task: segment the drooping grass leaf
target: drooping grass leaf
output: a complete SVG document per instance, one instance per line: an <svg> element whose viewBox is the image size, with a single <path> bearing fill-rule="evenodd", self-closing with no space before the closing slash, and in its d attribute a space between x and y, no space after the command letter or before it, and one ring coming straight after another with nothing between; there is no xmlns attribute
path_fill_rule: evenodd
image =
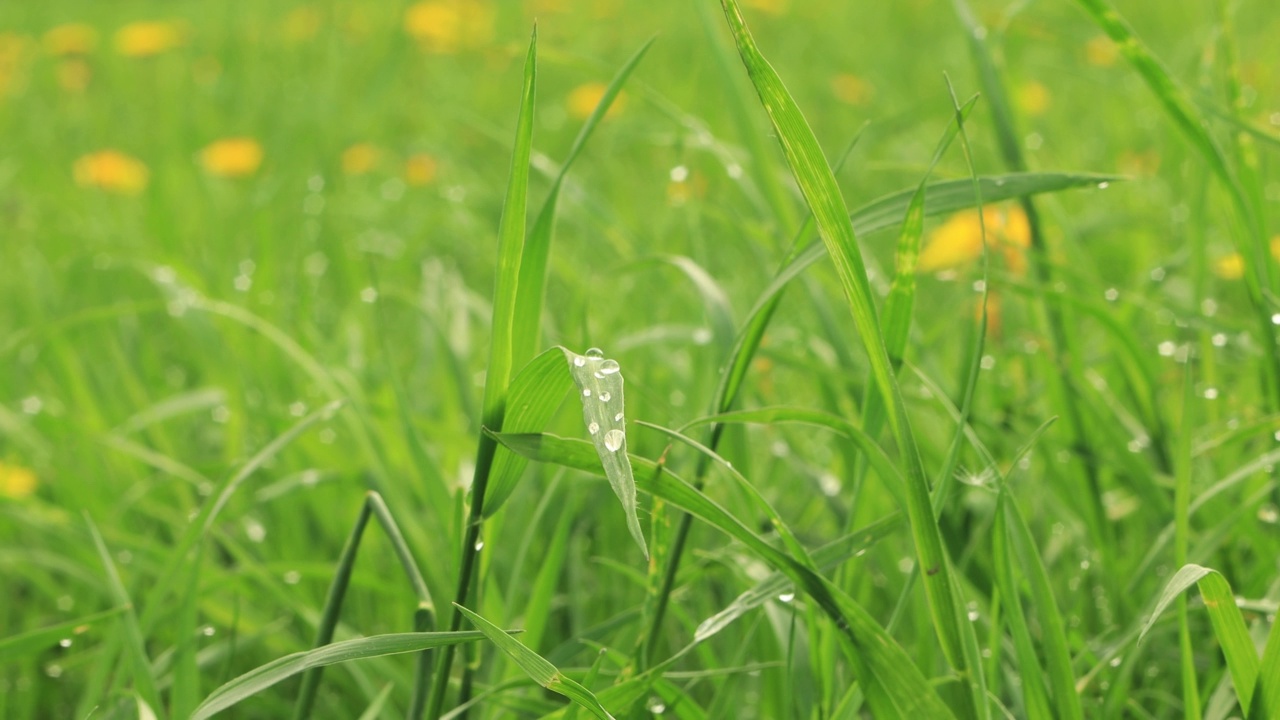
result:
<svg viewBox="0 0 1280 720"><path fill-rule="evenodd" d="M788 163L813 214L823 243L832 259L886 407L889 422L906 465L908 512L919 562L925 573L924 583L934 624L948 662L967 683L974 679L965 657L958 611L961 604L954 595L951 572L929 498L929 487L885 344L866 271L844 200L833 174L808 123L778 75L757 48L735 0L722 0L722 5L743 62L776 131ZM961 709L966 716L977 716L987 700L966 692L967 707Z"/></svg>
<svg viewBox="0 0 1280 720"><path fill-rule="evenodd" d="M211 693L192 714L191 720L203 720L308 669L356 660L425 650L481 640L486 636L473 630L453 632L416 633L397 633L371 636L334 643L308 651L289 654L252 670L228 682Z"/></svg>
<svg viewBox="0 0 1280 720"><path fill-rule="evenodd" d="M590 690L563 674L547 660L522 644L506 632L465 607L458 605L457 610L466 616L485 636L505 653L532 679L540 685L569 699L588 710L601 720L613 720L613 716L609 714Z"/></svg>
<svg viewBox="0 0 1280 720"><path fill-rule="evenodd" d="M645 539L638 520L635 484L632 467L626 449L625 411L622 373L616 360L606 359L601 351L592 347L583 356L563 348L562 353L573 381L578 389L583 410L584 423L611 485L623 508L626 518L627 528L647 559L649 555Z"/></svg>

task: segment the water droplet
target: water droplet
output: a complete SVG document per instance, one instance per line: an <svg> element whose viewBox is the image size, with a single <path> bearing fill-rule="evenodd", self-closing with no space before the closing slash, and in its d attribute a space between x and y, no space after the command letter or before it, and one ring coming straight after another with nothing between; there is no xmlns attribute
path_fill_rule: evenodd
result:
<svg viewBox="0 0 1280 720"><path fill-rule="evenodd" d="M1166 357L1171 357L1175 354L1176 346L1174 342L1166 340L1162 342L1158 345L1158 351L1161 356Z"/></svg>
<svg viewBox="0 0 1280 720"><path fill-rule="evenodd" d="M615 413L614 420L618 422L622 422L624 417L624 413L620 412L616 414Z"/></svg>
<svg viewBox="0 0 1280 720"><path fill-rule="evenodd" d="M73 643L72 639L68 638L64 638L59 641L59 646L63 648L67 648L71 647Z"/></svg>
<svg viewBox="0 0 1280 720"><path fill-rule="evenodd" d="M620 367L616 360L610 359L606 359L600 364L599 371L599 375L608 375L617 373L620 371Z"/></svg>
<svg viewBox="0 0 1280 720"><path fill-rule="evenodd" d="M289 409L290 415L297 417L302 417L306 412L306 405L300 401L290 404Z"/></svg>
<svg viewBox="0 0 1280 720"><path fill-rule="evenodd" d="M216 631L214 627L210 625L205 625L201 631L204 636L209 637L215 635Z"/></svg>
<svg viewBox="0 0 1280 720"><path fill-rule="evenodd" d="M689 171L687 167L679 164L671 169L669 175L671 181L678 183L685 182L689 176Z"/></svg>
<svg viewBox="0 0 1280 720"><path fill-rule="evenodd" d="M706 345L712 340L713 334L711 330L707 328L698 328L693 331L691 338L695 345Z"/></svg>
<svg viewBox="0 0 1280 720"><path fill-rule="evenodd" d="M618 451L623 445L625 438L624 434L621 430L613 429L607 432L604 438L605 447L612 452Z"/></svg>
<svg viewBox="0 0 1280 720"><path fill-rule="evenodd" d="M831 497L838 495L842 487L839 477L831 473L824 473L819 479L819 484L822 491L826 496Z"/></svg>
<svg viewBox="0 0 1280 720"><path fill-rule="evenodd" d="M980 365L983 370L989 370L995 367L996 359L990 355L985 355L981 358Z"/></svg>
<svg viewBox="0 0 1280 720"><path fill-rule="evenodd" d="M600 429L598 423L592 421L588 426L589 434L594 435L598 433Z"/></svg>
<svg viewBox="0 0 1280 720"><path fill-rule="evenodd" d="M584 388L582 392L583 396L585 397L589 397L593 394L589 388Z"/></svg>
<svg viewBox="0 0 1280 720"><path fill-rule="evenodd" d="M1107 189L1109 186L1109 182L1104 181L1099 183L1098 182L1097 188L1101 190L1103 189Z"/></svg>
<svg viewBox="0 0 1280 720"><path fill-rule="evenodd" d="M795 593L793 592L782 593L778 598L780 602L789 603L793 601L795 597Z"/></svg>
<svg viewBox="0 0 1280 720"><path fill-rule="evenodd" d="M46 674L51 678L58 679L63 673L63 668L57 664L48 664L45 669Z"/></svg>
<svg viewBox="0 0 1280 720"><path fill-rule="evenodd" d="M980 616L978 611L974 610L970 610L967 614L968 619L972 622L976 622Z"/></svg>
<svg viewBox="0 0 1280 720"><path fill-rule="evenodd" d="M1118 656L1109 661L1109 665L1112 667L1118 667L1122 664L1123 660L1123 656Z"/></svg>
<svg viewBox="0 0 1280 720"><path fill-rule="evenodd" d="M289 585L295 585L299 583L301 579L301 573L295 570L290 570L283 574L283 581Z"/></svg>
<svg viewBox="0 0 1280 720"><path fill-rule="evenodd" d="M646 707L648 711L654 714L664 714L666 707L661 698L655 696L650 698L646 704Z"/></svg>
<svg viewBox="0 0 1280 720"><path fill-rule="evenodd" d="M915 566L915 562L913 558L909 557L902 557L897 564L898 571L903 574L907 574L911 573Z"/></svg>
<svg viewBox="0 0 1280 720"><path fill-rule="evenodd" d="M603 402L609 402L611 399L611 394L607 391L602 391L599 395L599 399Z"/></svg>
<svg viewBox="0 0 1280 720"><path fill-rule="evenodd" d="M585 353L585 357L592 359L601 359L605 356L601 349L594 347L588 349Z"/></svg>
<svg viewBox="0 0 1280 720"><path fill-rule="evenodd" d="M1273 325L1280 325L1280 313L1276 313L1271 316L1271 321Z"/></svg>
<svg viewBox="0 0 1280 720"><path fill-rule="evenodd" d="M477 540L474 546L475 551L479 552L483 549L485 544L483 540Z"/></svg>
<svg viewBox="0 0 1280 720"><path fill-rule="evenodd" d="M585 364L585 358L581 356L575 356L573 360L574 367L583 367Z"/></svg>
<svg viewBox="0 0 1280 720"><path fill-rule="evenodd" d="M1219 394L1218 389L1211 387L1205 389L1204 394L1204 398L1207 399L1212 400L1217 398Z"/></svg>
<svg viewBox="0 0 1280 720"><path fill-rule="evenodd" d="M366 303L372 303L376 301L378 296L378 293L376 289L371 287L365 287L360 294L360 299Z"/></svg>
<svg viewBox="0 0 1280 720"><path fill-rule="evenodd" d="M1211 338L1212 344L1216 347L1225 347L1228 341L1226 334L1222 333L1216 333Z"/></svg>
<svg viewBox="0 0 1280 720"><path fill-rule="evenodd" d="M1213 298L1207 298L1201 301L1201 313L1207 317L1215 316L1218 309L1218 304Z"/></svg>
<svg viewBox="0 0 1280 720"><path fill-rule="evenodd" d="M1109 288L1104 292L1104 296L1107 301L1112 302L1116 301L1119 297L1119 293L1118 289L1114 288Z"/></svg>
<svg viewBox="0 0 1280 720"><path fill-rule="evenodd" d="M985 280L978 280L973 283L972 287L974 292L979 293L984 292L987 286Z"/></svg>

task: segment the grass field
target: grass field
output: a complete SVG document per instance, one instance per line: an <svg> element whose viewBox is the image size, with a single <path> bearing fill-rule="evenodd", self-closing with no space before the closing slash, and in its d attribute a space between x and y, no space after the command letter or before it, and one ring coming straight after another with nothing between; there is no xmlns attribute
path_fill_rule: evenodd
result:
<svg viewBox="0 0 1280 720"><path fill-rule="evenodd" d="M1177 718L1280 717L1280 486L1280 265L1280 14L1265 0L1165 3L1110 0L903 2L528 0L121 2L0 3L0 718L368 717L491 718Z"/></svg>

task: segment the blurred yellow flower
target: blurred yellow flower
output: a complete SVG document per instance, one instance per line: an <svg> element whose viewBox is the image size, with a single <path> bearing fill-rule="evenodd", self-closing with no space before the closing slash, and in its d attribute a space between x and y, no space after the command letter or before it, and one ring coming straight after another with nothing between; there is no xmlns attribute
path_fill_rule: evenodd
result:
<svg viewBox="0 0 1280 720"><path fill-rule="evenodd" d="M589 117L605 94L607 90L607 85L597 82L590 82L578 86L572 90L568 96L566 104L570 116L579 120L584 120ZM605 114L605 118L611 118L620 113L626 99L625 94L620 92L615 98L609 109Z"/></svg>
<svg viewBox="0 0 1280 720"><path fill-rule="evenodd" d="M367 173L376 166L381 154L377 147L369 143L358 143L346 149L343 153L341 159L342 171L348 175L359 175Z"/></svg>
<svg viewBox="0 0 1280 720"><path fill-rule="evenodd" d="M405 11L404 24L406 32L420 43L425 51L441 53L451 53L463 48L485 45L491 39L494 12L489 3L478 0L429 0L412 5Z"/></svg>
<svg viewBox="0 0 1280 720"><path fill-rule="evenodd" d="M744 4L751 7L773 15L781 15L786 13L789 4L788 0L745 0Z"/></svg>
<svg viewBox="0 0 1280 720"><path fill-rule="evenodd" d="M115 46L118 53L128 57L147 57L157 55L182 46L186 40L186 29L183 24L169 21L132 22L115 33Z"/></svg>
<svg viewBox="0 0 1280 720"><path fill-rule="evenodd" d="M1223 279L1232 280L1238 280L1244 276L1245 264L1242 256L1238 253L1233 253L1219 258L1214 262L1214 273Z"/></svg>
<svg viewBox="0 0 1280 720"><path fill-rule="evenodd" d="M850 105L862 105L870 101L874 95L875 89L869 82L855 75L848 73L842 73L832 77L831 86L833 93L838 100Z"/></svg>
<svg viewBox="0 0 1280 720"><path fill-rule="evenodd" d="M410 185L419 186L429 184L435 179L437 171L437 162L434 157L426 154L415 154L407 159L404 169L404 175L406 182Z"/></svg>
<svg viewBox="0 0 1280 720"><path fill-rule="evenodd" d="M82 92L87 89L92 76L91 66L83 59L71 57L61 60L58 64L56 74L59 86L70 92Z"/></svg>
<svg viewBox="0 0 1280 720"><path fill-rule="evenodd" d="M200 154L200 160L206 171L215 176L234 178L249 176L256 172L263 159L263 149L256 140L246 137L234 137L219 140L205 147Z"/></svg>
<svg viewBox="0 0 1280 720"><path fill-rule="evenodd" d="M1090 39L1085 45L1085 58L1089 64L1098 67L1110 67L1116 63L1118 52L1114 43L1110 38L1104 35L1099 35Z"/></svg>
<svg viewBox="0 0 1280 720"><path fill-rule="evenodd" d="M1051 101L1050 93L1047 87L1041 83L1033 80L1023 83L1018 89L1016 95L1016 101L1019 108L1025 113L1032 116L1042 115L1049 108Z"/></svg>
<svg viewBox="0 0 1280 720"><path fill-rule="evenodd" d="M1122 153L1119 159L1118 166L1121 172L1127 175L1138 176L1154 176L1161 165L1161 156L1154 150L1141 151L1143 152L1126 151Z"/></svg>
<svg viewBox="0 0 1280 720"><path fill-rule="evenodd" d="M56 26L45 33L43 37L43 45L49 54L57 56L88 54L96 48L98 40L98 32L94 27L80 23L74 23Z"/></svg>
<svg viewBox="0 0 1280 720"><path fill-rule="evenodd" d="M316 36L321 28L323 17L319 9L309 5L303 5L295 8L286 15L282 25L282 33L285 39L292 42L300 42L308 40Z"/></svg>
<svg viewBox="0 0 1280 720"><path fill-rule="evenodd" d="M38 484L35 473L27 468L0 463L0 496L18 500L31 496L35 491Z"/></svg>
<svg viewBox="0 0 1280 720"><path fill-rule="evenodd" d="M73 165L73 176L77 184L87 187L95 187L120 194L135 195L143 191L148 184L149 172L145 164L135 158L115 150L108 149L86 155L78 159Z"/></svg>
<svg viewBox="0 0 1280 720"><path fill-rule="evenodd" d="M1009 270L1015 273L1024 273L1026 265L1024 250L1030 245L1030 228L1025 214L1019 206L1008 207L986 206L981 215L975 210L967 210L954 214L940 226L930 233L925 247L919 257L917 267L918 272L931 272L955 267L975 260L982 256L983 247L981 226L985 224L988 249L1001 253Z"/></svg>

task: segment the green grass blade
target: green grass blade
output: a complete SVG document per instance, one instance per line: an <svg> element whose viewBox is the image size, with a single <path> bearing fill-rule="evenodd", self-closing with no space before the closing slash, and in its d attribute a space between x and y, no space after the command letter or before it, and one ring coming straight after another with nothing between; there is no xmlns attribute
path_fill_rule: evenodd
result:
<svg viewBox="0 0 1280 720"><path fill-rule="evenodd" d="M549 255L554 233L558 201L563 184L569 170L596 128L612 106L622 88L654 42L652 37L640 47L617 72L575 138L567 155L537 216L524 247L523 256L520 261L517 296L512 331L512 357L515 368L521 366L532 358L540 342L542 313L545 300L545 288Z"/></svg>
<svg viewBox="0 0 1280 720"><path fill-rule="evenodd" d="M1280 628L1280 622L1273 621L1268 640L1264 649L1258 675L1258 684L1254 692L1255 702L1260 702L1268 718L1280 718Z"/></svg>
<svg viewBox="0 0 1280 720"><path fill-rule="evenodd" d="M162 712L156 678L153 674L138 616L109 551L96 525L86 511L84 518L93 542L107 577L109 591L114 604L125 609L121 619L124 636L125 653L128 659L135 690L143 701L157 713Z"/></svg>
<svg viewBox="0 0 1280 720"><path fill-rule="evenodd" d="M960 603L954 595L950 569L930 501L928 484L883 339L865 268L842 195L811 129L780 78L757 49L735 0L721 1L743 61L782 144L785 156L814 216L823 241L835 265L877 383L884 399L890 424L906 464L908 510L919 563L925 573L924 582L935 627L947 659L968 686L973 679L964 654L961 628L957 620ZM978 716L978 706L986 706L986 698L965 694L970 705L962 710L966 716Z"/></svg>
<svg viewBox="0 0 1280 720"><path fill-rule="evenodd" d="M627 444L623 376L616 360L604 358L603 353L593 348L582 356L563 348L562 354L574 383L578 388L583 410L584 423L611 485L622 505L628 530L647 560L649 553L638 518L635 481L627 450Z"/></svg>
<svg viewBox="0 0 1280 720"><path fill-rule="evenodd" d="M547 660L525 646L506 632L465 607L459 605L455 608L467 617L485 636L505 653L532 679L540 685L554 692L563 695L589 711L601 720L613 720L613 716L609 714L590 690L563 674Z"/></svg>
<svg viewBox="0 0 1280 720"><path fill-rule="evenodd" d="M32 630L0 639L0 662L13 662L26 657L44 652L57 645L63 639L83 634L102 621L129 610L123 606Z"/></svg>
<svg viewBox="0 0 1280 720"><path fill-rule="evenodd" d="M1150 617L1141 630L1138 641L1142 640L1165 609L1189 587L1197 585L1211 620L1215 635L1226 659L1241 708L1248 715L1259 671L1258 656L1230 586L1224 577L1213 569L1193 564L1186 564L1172 577L1160 595Z"/></svg>
<svg viewBox="0 0 1280 720"><path fill-rule="evenodd" d="M355 660L415 652L481 640L485 635L474 631L384 634L333 643L313 650L295 653L279 658L246 673L223 685L210 694L192 714L191 720L203 720L306 670Z"/></svg>
<svg viewBox="0 0 1280 720"><path fill-rule="evenodd" d="M667 469L657 473L658 463L633 455L631 461L639 469L638 488L662 499L699 518L750 548L774 569L785 574L814 600L834 622L848 641L848 656L875 712L880 716L895 717L919 714L924 717L951 717L950 712L904 650L863 608L824 578L790 555L774 547L698 490ZM545 434L529 435L502 435L494 436L506 446L537 461L554 463L598 475L605 474L590 443Z"/></svg>
<svg viewBox="0 0 1280 720"><path fill-rule="evenodd" d="M502 428L507 432L536 432L544 429L573 386L572 377L564 369L564 351L559 348L552 348L538 355L519 371L510 386ZM500 447L496 452L484 504L484 517L490 517L502 506L514 491L527 465L527 459Z"/></svg>
<svg viewBox="0 0 1280 720"><path fill-rule="evenodd" d="M1043 669L1039 662L1022 607L1021 595L1013 575L1013 549L1010 542L1004 506L1010 501L1006 489L1002 488L999 495L992 535L993 566L995 579L1014 644L1022 686L1024 709L1029 719L1054 718L1044 680Z"/></svg>
<svg viewBox="0 0 1280 720"><path fill-rule="evenodd" d="M1175 563L1180 567L1188 562L1187 554L1190 537L1189 511L1192 476L1192 442L1195 405L1193 374L1188 367L1184 378L1182 398L1183 415L1176 456L1175 499L1174 507L1175 519ZM1186 596L1180 594L1177 600L1177 611L1184 718L1195 720L1200 717L1201 702L1193 648L1193 640L1189 624Z"/></svg>

